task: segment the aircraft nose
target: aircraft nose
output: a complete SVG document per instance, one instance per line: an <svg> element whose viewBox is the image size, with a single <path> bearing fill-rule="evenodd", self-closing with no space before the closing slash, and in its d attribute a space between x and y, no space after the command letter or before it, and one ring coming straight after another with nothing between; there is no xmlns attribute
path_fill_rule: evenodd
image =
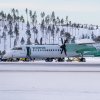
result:
<svg viewBox="0 0 100 100"><path fill-rule="evenodd" d="M11 58L12 56L11 52L6 52L6 54L2 57L5 58Z"/></svg>

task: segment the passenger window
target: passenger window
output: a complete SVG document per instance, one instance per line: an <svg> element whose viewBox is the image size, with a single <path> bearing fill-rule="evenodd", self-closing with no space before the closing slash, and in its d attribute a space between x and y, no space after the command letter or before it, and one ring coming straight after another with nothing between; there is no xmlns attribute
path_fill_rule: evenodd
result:
<svg viewBox="0 0 100 100"><path fill-rule="evenodd" d="M22 50L22 48L20 47L16 47L11 50Z"/></svg>

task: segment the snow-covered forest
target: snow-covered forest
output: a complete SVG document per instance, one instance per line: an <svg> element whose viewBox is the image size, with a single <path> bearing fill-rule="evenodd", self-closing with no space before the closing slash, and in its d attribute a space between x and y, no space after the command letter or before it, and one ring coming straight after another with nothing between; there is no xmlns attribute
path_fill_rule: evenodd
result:
<svg viewBox="0 0 100 100"><path fill-rule="evenodd" d="M56 16L55 12L54 11L49 14L44 13L46 12L41 12L40 15L37 15L37 12L35 11L30 10L26 8L25 11L25 15L21 15L19 10L14 8L10 10L9 13L7 13L4 11L0 11L0 54L3 53L5 53L5 51L10 49L16 46L28 44L28 45L35 44L60 44L61 42L61 37L64 38L70 39L72 43L73 41L74 43L75 39L88 38L95 40L97 42L99 42L100 40L100 29L98 25L92 25L78 23L70 21L68 15L65 16L65 18L59 18L59 16ZM40 19L38 18L39 16L40 18Z"/></svg>

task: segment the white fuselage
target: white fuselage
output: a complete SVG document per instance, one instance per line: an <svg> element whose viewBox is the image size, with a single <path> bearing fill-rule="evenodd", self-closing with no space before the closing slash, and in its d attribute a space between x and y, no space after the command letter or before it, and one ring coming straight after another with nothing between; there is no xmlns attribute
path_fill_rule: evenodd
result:
<svg viewBox="0 0 100 100"><path fill-rule="evenodd" d="M61 49L59 45L30 45L26 46L28 45L25 46L17 47L10 50L11 51L7 53L3 56L6 58L12 58L10 57L15 58L26 58L28 55L32 58L38 58L42 59L45 58L43 59L48 58L62 58L66 57L65 53L63 51L61 55ZM27 48L28 46L29 50L27 52Z"/></svg>

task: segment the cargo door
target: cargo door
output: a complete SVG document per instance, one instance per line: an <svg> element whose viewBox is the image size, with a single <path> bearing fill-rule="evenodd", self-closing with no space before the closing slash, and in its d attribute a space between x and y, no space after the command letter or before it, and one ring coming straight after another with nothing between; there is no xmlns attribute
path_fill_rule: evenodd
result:
<svg viewBox="0 0 100 100"><path fill-rule="evenodd" d="M30 59L31 55L31 48L30 47L26 47L27 53L27 57L29 57Z"/></svg>

